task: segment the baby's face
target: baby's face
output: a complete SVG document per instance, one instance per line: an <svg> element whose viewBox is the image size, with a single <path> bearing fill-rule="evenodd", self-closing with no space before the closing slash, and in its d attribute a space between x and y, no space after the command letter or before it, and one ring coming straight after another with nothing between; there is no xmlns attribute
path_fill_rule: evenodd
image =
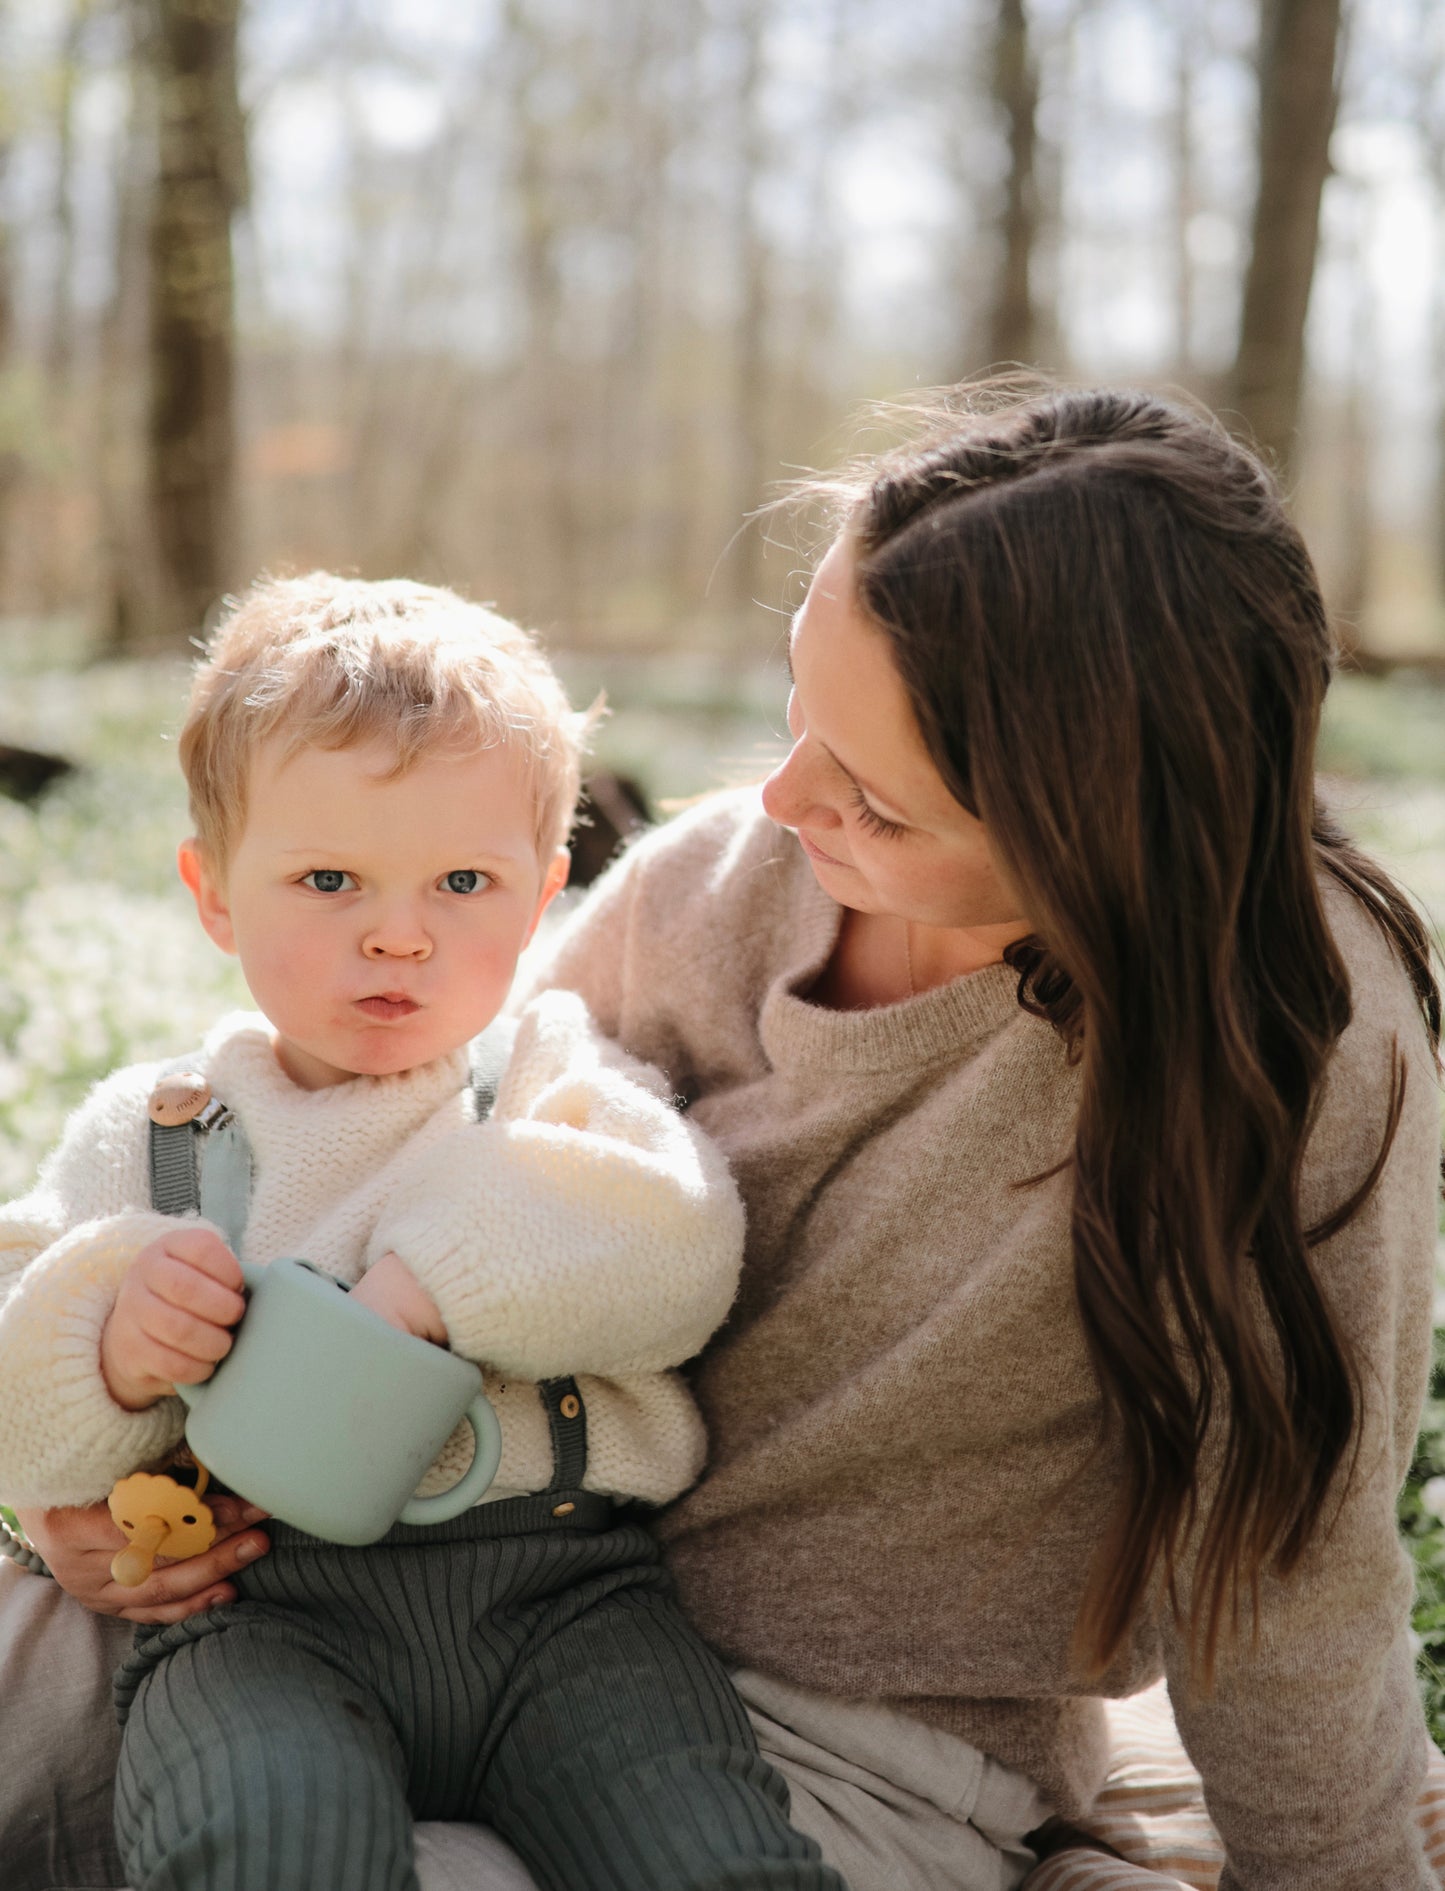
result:
<svg viewBox="0 0 1445 1891"><path fill-rule="evenodd" d="M465 756L431 755L396 780L382 779L393 757L385 747L301 750L286 760L274 743L259 750L248 775L248 815L223 877L214 875L191 842L181 849L181 870L212 939L238 956L251 993L277 1032L277 1054L289 1077L308 1089L412 1068L463 1045L494 1018L505 999L520 951L566 875L567 855L539 861L532 798L519 752L504 746Z"/></svg>

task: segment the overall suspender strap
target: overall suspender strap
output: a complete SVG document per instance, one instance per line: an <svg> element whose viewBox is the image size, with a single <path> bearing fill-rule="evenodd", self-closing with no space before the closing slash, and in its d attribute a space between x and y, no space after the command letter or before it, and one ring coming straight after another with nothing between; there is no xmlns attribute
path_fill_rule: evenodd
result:
<svg viewBox="0 0 1445 1891"><path fill-rule="evenodd" d="M252 1183L252 1155L242 1124L222 1102L212 1097L194 1117L180 1124L149 1123L149 1154L152 1206L167 1215L202 1214L220 1228L232 1250L239 1252L248 1216ZM173 1059L162 1067L162 1076L183 1072L193 1066L194 1058Z"/></svg>
<svg viewBox="0 0 1445 1891"><path fill-rule="evenodd" d="M473 1118L478 1122L485 1121L494 1107L498 1088L514 1047L517 1026L511 1019L499 1018L469 1044L469 1089Z"/></svg>
<svg viewBox="0 0 1445 1891"><path fill-rule="evenodd" d="M152 1207L161 1214L184 1215L199 1212L199 1170L195 1137L190 1123L168 1127L152 1121L149 1126L149 1151Z"/></svg>
<svg viewBox="0 0 1445 1891"><path fill-rule="evenodd" d="M575 1490L581 1487L587 1464L587 1432L585 1407L574 1379L569 1376L540 1381L538 1387L547 1414L553 1457L553 1477L548 1491Z"/></svg>

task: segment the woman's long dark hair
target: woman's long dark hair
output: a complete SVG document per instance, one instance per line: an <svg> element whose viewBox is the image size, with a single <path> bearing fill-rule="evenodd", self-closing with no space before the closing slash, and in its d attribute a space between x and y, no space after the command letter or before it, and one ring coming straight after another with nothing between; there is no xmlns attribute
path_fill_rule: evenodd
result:
<svg viewBox="0 0 1445 1891"><path fill-rule="evenodd" d="M1264 467L1207 418L1141 393L1051 392L989 414L954 416L919 442L872 463L865 484L841 485L861 605L888 635L930 751L955 797L983 819L1038 931L1011 951L1023 1003L1056 1025L1081 1068L1071 1216L1077 1298L1110 1426L1122 1441L1126 1486L1080 1613L1078 1650L1096 1670L1109 1664L1161 1568L1176 1610L1178 1556L1194 1536L1197 1567L1190 1612L1197 1660L1212 1672L1219 1636L1268 1566L1287 1573L1321 1524L1334 1479L1350 1469L1363 1396L1351 1347L1321 1290L1309 1250L1356 1214L1382 1173L1402 1105L1406 1072L1397 1046L1390 1106L1366 1182L1317 1229L1301 1225L1299 1179L1327 1060L1351 1016L1350 980L1322 910L1321 874L1332 876L1370 911L1410 975L1437 1048L1441 1014L1425 926L1401 892L1316 805L1313 751L1334 651L1312 563ZM1205 1434L1219 1440L1208 1503L1200 1502Z"/></svg>

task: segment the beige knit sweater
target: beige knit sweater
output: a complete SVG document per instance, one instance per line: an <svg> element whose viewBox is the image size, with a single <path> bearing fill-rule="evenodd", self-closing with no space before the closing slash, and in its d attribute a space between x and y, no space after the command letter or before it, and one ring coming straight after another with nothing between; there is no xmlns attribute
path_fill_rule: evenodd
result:
<svg viewBox="0 0 1445 1891"><path fill-rule="evenodd" d="M1102 1712L1091 1694L1134 1692L1166 1670L1178 1720L1230 1856L1225 1886L1260 1891L1424 1891L1431 1885L1410 1820L1426 1747L1408 1636L1409 1568L1394 1531L1393 1502L1411 1454L1428 1369L1440 1119L1432 1059L1407 983L1373 923L1343 894L1329 894L1330 919L1353 974L1355 1017L1334 1055L1302 1185L1307 1225L1346 1196L1369 1169L1385 1119L1392 1038L1409 1066L1404 1113L1382 1183L1347 1230L1316 1251L1316 1262L1362 1355L1367 1413L1358 1470L1335 1524L1288 1583L1265 1583L1257 1644L1225 1655L1210 1699L1191 1682L1187 1650L1166 1608L1154 1607L1101 1687L1070 1666L1070 1630L1116 1485L1117 1460L1089 1461L1100 1407L1071 1288L1068 1176L1019 1190L1069 1152L1077 1086L1052 1030L1017 1007L1014 975L998 965L896 1006L841 1014L799 998L830 955L840 917L789 835L770 826L751 791L708 801L628 853L539 959L531 977L572 985L632 1053L662 1065L731 1162L749 1214L743 1284L732 1316L692 1374L711 1440L707 1471L662 1523L687 1610L731 1661L844 1696L883 1701L950 1729L1033 1776L1066 1814L1083 1808L1102 1776Z"/></svg>
<svg viewBox="0 0 1445 1891"><path fill-rule="evenodd" d="M289 1081L275 1058L267 1021L251 1013L224 1019L208 1036L197 1066L246 1127L256 1169L242 1256L261 1265L294 1254L351 1283L386 1250L397 1251L438 1303L453 1349L479 1362L502 1428L502 1462L488 1498L535 1491L551 1480L553 1451L537 1379L575 1373L588 1415L587 1489L660 1503L693 1480L704 1444L695 1405L673 1367L700 1348L732 1301L742 1244L742 1212L721 1158L695 1126L679 1116L663 1081L602 1038L573 994L543 993L524 1013L490 1121L474 1124L463 1110L466 1048L405 1072L308 1092ZM104 1080L74 1115L32 1194L0 1210L0 1487L9 1503L86 1503L104 1497L115 1478L161 1456L178 1442L186 1413L176 1397L130 1413L111 1399L99 1368L99 1337L124 1272L143 1246L176 1224L150 1210L147 1100L158 1067L135 1065ZM420 1488L449 1486L471 1460L470 1434L460 1427Z"/></svg>

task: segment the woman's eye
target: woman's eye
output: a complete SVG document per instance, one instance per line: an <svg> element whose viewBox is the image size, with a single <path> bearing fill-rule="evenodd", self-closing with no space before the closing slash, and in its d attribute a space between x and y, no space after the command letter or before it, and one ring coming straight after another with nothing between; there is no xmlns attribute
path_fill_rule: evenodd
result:
<svg viewBox="0 0 1445 1891"><path fill-rule="evenodd" d="M445 876L443 884L448 891L458 894L469 894L483 890L490 884L489 876L477 870L464 869L452 871Z"/></svg>
<svg viewBox="0 0 1445 1891"><path fill-rule="evenodd" d="M882 838L895 838L908 831L903 825L889 820L872 808L860 791L854 790L853 804L857 820L865 831Z"/></svg>
<svg viewBox="0 0 1445 1891"><path fill-rule="evenodd" d="M332 894L347 890L354 890L356 885L353 876L341 870L323 869L313 871L302 877L302 884L320 893Z"/></svg>

